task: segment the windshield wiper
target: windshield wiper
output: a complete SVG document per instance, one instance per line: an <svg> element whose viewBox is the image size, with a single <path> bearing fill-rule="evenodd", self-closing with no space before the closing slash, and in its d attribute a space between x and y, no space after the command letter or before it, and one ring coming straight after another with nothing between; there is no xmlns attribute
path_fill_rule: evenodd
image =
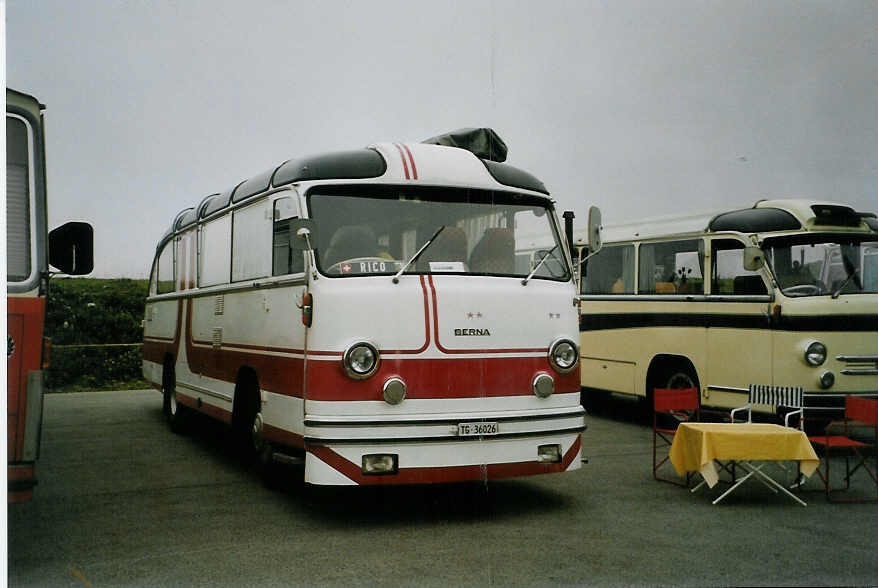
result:
<svg viewBox="0 0 878 588"><path fill-rule="evenodd" d="M554 247L550 250L546 252L539 262L528 275L528 276L521 281L522 286L526 286L528 282L539 269L550 255L551 255L558 246L557 242Z"/></svg>
<svg viewBox="0 0 878 588"><path fill-rule="evenodd" d="M840 248L840 250L843 266L846 272L847 276L846 278L836 290L832 293L831 298L836 299L851 280L853 279L855 284L859 290L863 290L862 282L858 275L858 271L855 265L848 256L843 244Z"/></svg>
<svg viewBox="0 0 878 588"><path fill-rule="evenodd" d="M415 261L419 258L419 257L438 236L445 227L445 225L439 227L435 233L424 244L402 267L394 276L392 280L394 284L398 283L400 275Z"/></svg>

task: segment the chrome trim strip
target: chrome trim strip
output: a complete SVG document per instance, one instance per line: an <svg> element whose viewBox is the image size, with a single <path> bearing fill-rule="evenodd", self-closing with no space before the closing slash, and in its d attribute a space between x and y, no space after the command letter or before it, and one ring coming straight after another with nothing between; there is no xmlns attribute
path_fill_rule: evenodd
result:
<svg viewBox="0 0 878 588"><path fill-rule="evenodd" d="M498 422L525 422L533 420L543 420L584 417L587 412L579 406L571 409L563 409L550 412L542 411L529 414L504 416L500 413L489 412L483 413L475 413L444 414L440 417L433 419L423 418L419 419L405 418L375 420L371 417L329 417L307 418L303 424L307 427L335 427L386 426L423 425L456 425L461 422L481 422L485 421Z"/></svg>
<svg viewBox="0 0 878 588"><path fill-rule="evenodd" d="M707 388L712 391L728 392L749 394L749 388L743 388L723 386L708 385Z"/></svg>
<svg viewBox="0 0 878 588"><path fill-rule="evenodd" d="M845 369L841 370L842 375L861 376L871 376L878 375L878 368L866 368L862 369Z"/></svg>
<svg viewBox="0 0 878 588"><path fill-rule="evenodd" d="M479 443L491 440L533 437L543 437L547 438L574 433L581 433L586 430L587 425L558 430L511 433L485 436L463 437L454 435L427 437L381 438L333 439L327 439L311 437L305 437L304 441L306 445L320 445L324 446L331 445L386 445L416 443L446 443L475 442Z"/></svg>
<svg viewBox="0 0 878 588"><path fill-rule="evenodd" d="M834 359L841 361L852 363L878 363L878 355L865 355L861 356L849 355L839 355Z"/></svg>
<svg viewBox="0 0 878 588"><path fill-rule="evenodd" d="M228 395L223 394L204 388L197 386L192 385L187 383L178 381L176 384L178 386L184 388L209 396L230 402L233 402L233 397Z"/></svg>

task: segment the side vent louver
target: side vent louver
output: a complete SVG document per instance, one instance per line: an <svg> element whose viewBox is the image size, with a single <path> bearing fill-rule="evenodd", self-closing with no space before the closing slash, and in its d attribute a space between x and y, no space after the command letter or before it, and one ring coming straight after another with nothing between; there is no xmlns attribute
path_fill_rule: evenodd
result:
<svg viewBox="0 0 878 588"><path fill-rule="evenodd" d="M215 299L215 315L224 315L224 295L218 295Z"/></svg>
<svg viewBox="0 0 878 588"><path fill-rule="evenodd" d="M212 334L212 344L214 348L219 348L222 344L222 327L214 327Z"/></svg>

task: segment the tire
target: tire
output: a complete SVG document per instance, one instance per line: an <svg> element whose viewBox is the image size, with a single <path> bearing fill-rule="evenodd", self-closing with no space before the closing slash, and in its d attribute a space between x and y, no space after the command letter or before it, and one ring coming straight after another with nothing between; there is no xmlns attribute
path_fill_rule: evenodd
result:
<svg viewBox="0 0 878 588"><path fill-rule="evenodd" d="M666 361L657 367L647 382L646 396L642 405L642 412L651 422L653 411L654 388L667 389L678 389L693 388L700 390L699 379L691 366L686 360ZM700 403L700 391L699 393L699 405Z"/></svg>
<svg viewBox="0 0 878 588"><path fill-rule="evenodd" d="M236 387L233 423L233 440L235 448L244 463L248 465L254 463L266 450L267 444L262 437L262 418L260 410L259 390L258 383L254 376L242 375Z"/></svg>
<svg viewBox="0 0 878 588"><path fill-rule="evenodd" d="M183 434L186 432L189 408L177 402L175 383L175 374L173 365L170 361L166 361L163 372L163 411L169 424L171 431L177 434Z"/></svg>

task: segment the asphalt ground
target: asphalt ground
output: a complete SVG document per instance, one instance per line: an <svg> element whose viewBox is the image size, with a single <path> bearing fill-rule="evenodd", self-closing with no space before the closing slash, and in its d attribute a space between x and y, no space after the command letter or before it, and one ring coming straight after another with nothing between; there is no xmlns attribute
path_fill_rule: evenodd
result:
<svg viewBox="0 0 878 588"><path fill-rule="evenodd" d="M479 484L384 488L315 488L297 481L302 470L289 469L278 490L264 486L254 468L245 466L233 455L225 428L200 419L185 437L170 433L162 417L160 396L155 390L54 395L46 396L42 450L34 501L8 507L8 581L10 586L468 585L878 585L878 504L830 504L825 501L814 476L803 493L807 508L751 482L717 506L710 504L720 487L694 493L651 478L652 429L636 420L632 404L613 401L601 416L589 415L583 439L583 469L569 473Z"/></svg>

